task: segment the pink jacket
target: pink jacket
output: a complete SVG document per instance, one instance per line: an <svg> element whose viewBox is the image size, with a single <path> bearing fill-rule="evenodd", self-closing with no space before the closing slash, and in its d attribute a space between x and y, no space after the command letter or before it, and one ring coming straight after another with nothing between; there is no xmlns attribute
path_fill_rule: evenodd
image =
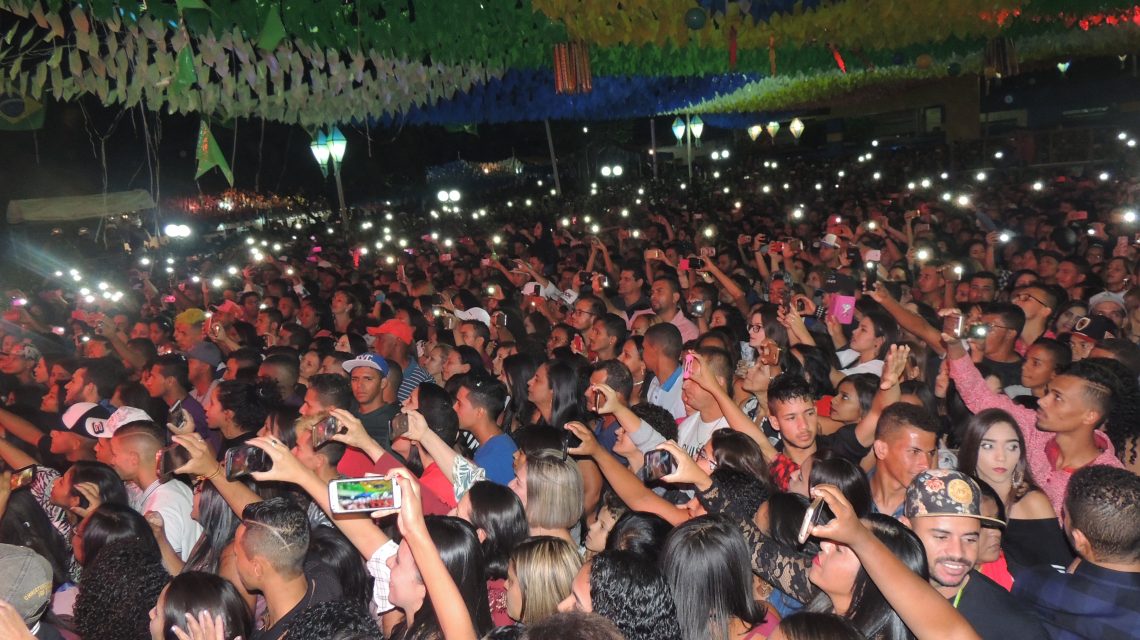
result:
<svg viewBox="0 0 1140 640"><path fill-rule="evenodd" d="M1062 512L1062 507L1071 470L1056 468L1048 453L1050 446L1055 447L1055 435L1039 430L1036 426L1036 411L1016 404L1008 396L992 392L968 356L949 361L949 371L966 406L974 413L993 408L1004 410L1013 416L1025 441L1028 466L1035 482L1049 498L1060 520ZM1123 467L1122 463L1116 458L1112 444L1104 433L1094 430L1094 439L1102 452L1091 464Z"/></svg>

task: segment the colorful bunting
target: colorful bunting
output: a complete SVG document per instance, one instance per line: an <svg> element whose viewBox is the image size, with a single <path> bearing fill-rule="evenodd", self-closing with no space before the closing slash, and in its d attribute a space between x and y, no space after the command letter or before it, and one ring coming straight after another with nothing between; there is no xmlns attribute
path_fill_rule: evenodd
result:
<svg viewBox="0 0 1140 640"><path fill-rule="evenodd" d="M233 184L233 175L222 151L218 145L210 130L207 122L203 119L200 125L196 153L197 170L195 175L195 179L199 178L211 169L217 167L223 174L232 188Z"/></svg>

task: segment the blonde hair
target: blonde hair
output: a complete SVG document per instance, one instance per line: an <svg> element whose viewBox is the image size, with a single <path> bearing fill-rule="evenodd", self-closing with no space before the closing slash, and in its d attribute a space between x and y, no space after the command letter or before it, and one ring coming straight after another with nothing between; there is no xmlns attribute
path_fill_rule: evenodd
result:
<svg viewBox="0 0 1140 640"><path fill-rule="evenodd" d="M584 507L584 490L582 477L575 460L567 457L561 452L553 449L543 449L526 458L527 521L530 526L548 529L569 529L582 518Z"/></svg>
<svg viewBox="0 0 1140 640"><path fill-rule="evenodd" d="M571 593L571 585L582 564L582 560L577 551L571 544L563 539L551 536L538 536L526 539L515 547L510 556L510 566L518 582L523 601L521 607L519 622L529 625L557 612L559 603Z"/></svg>

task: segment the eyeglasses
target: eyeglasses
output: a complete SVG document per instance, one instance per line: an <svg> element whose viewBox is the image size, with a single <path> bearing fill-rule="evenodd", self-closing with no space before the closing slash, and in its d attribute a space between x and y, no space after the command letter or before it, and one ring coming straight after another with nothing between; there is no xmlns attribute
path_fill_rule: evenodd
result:
<svg viewBox="0 0 1140 640"><path fill-rule="evenodd" d="M1028 293L1023 292L1014 295L1013 300L1016 302L1023 302L1027 300L1033 300L1042 305L1043 306L1048 306L1045 302L1038 298Z"/></svg>
<svg viewBox="0 0 1140 640"><path fill-rule="evenodd" d="M763 329L763 324L748 324L748 333L760 333Z"/></svg>

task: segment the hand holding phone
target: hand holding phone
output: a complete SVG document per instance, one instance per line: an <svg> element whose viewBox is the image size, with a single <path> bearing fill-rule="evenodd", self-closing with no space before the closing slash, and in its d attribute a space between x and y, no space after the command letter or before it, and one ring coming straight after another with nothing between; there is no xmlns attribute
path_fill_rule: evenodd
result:
<svg viewBox="0 0 1140 640"><path fill-rule="evenodd" d="M10 480L10 490L15 491L30 486L35 478L35 465L34 464L22 468L11 473Z"/></svg>
<svg viewBox="0 0 1140 640"><path fill-rule="evenodd" d="M797 537L798 543L802 545L808 540L814 527L825 524L834 518L829 507L825 503L823 497L817 497L812 502L805 513Z"/></svg>
<svg viewBox="0 0 1140 640"><path fill-rule="evenodd" d="M645 482L653 482L665 476L676 472L678 467L676 460L670 452L662 449L655 449L645 453L644 458L645 478Z"/></svg>
<svg viewBox="0 0 1140 640"><path fill-rule="evenodd" d="M347 430L334 416L329 416L312 427L312 448L318 449L331 441L334 435L345 433Z"/></svg>
<svg viewBox="0 0 1140 640"><path fill-rule="evenodd" d="M227 480L232 480L258 472L268 471L272 466L272 461L266 452L256 446L245 444L228 449L225 455L225 475Z"/></svg>

